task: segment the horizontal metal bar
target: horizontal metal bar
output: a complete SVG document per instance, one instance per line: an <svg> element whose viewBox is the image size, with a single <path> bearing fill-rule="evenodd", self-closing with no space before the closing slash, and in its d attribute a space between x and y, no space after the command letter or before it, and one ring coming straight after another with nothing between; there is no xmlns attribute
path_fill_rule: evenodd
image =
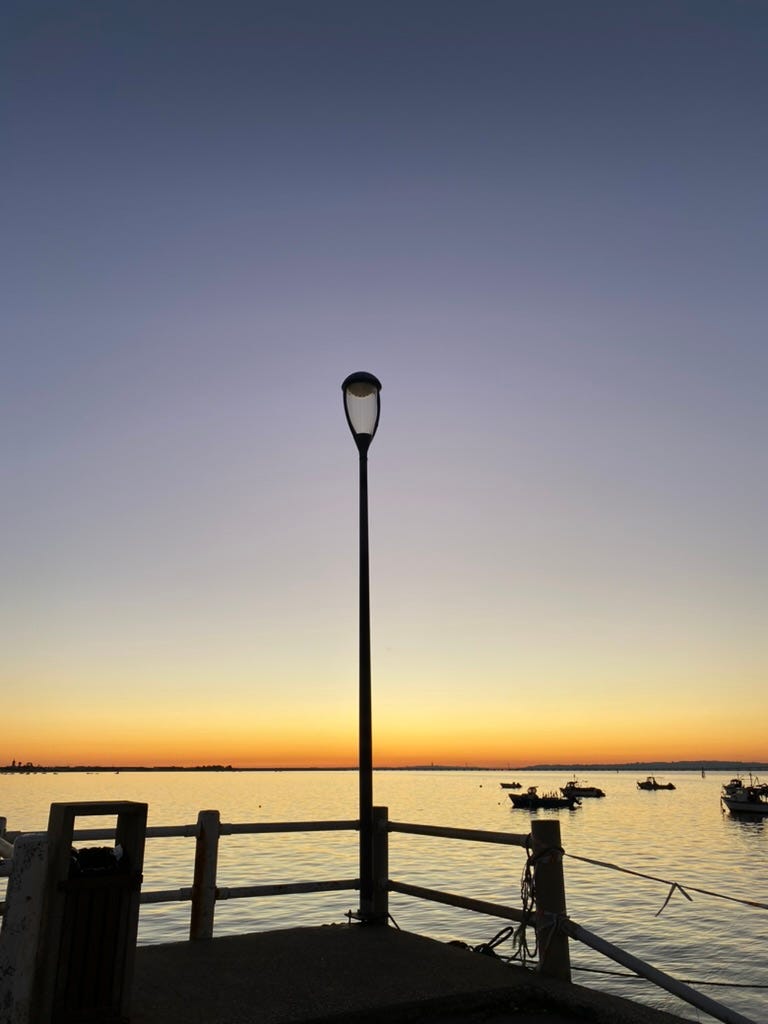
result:
<svg viewBox="0 0 768 1024"><path fill-rule="evenodd" d="M557 923L570 937L580 941L651 982L726 1024L755 1024L755 1022L713 1000L709 997L692 989L687 985L630 954L624 950L603 939L567 918L558 918Z"/></svg>
<svg viewBox="0 0 768 1024"><path fill-rule="evenodd" d="M342 831L359 829L359 820L327 821L268 822L264 823L221 823L220 828L220 835L295 832Z"/></svg>
<svg viewBox="0 0 768 1024"><path fill-rule="evenodd" d="M85 840L108 839L114 839L115 833L115 826L108 828L80 829L74 830L72 834L73 840Z"/></svg>
<svg viewBox="0 0 768 1024"><path fill-rule="evenodd" d="M310 832L352 831L359 829L359 820L278 822L256 823L221 823L219 833L220 835ZM174 837L195 838L198 830L197 823L174 826L151 826L146 828L146 838L170 838ZM80 840L113 839L115 834L115 827L108 828L78 829L73 832L73 839Z"/></svg>
<svg viewBox="0 0 768 1024"><path fill-rule="evenodd" d="M231 887L217 887L216 894L217 901L231 899L318 892L359 889L359 878L342 880L307 882Z"/></svg>
<svg viewBox="0 0 768 1024"><path fill-rule="evenodd" d="M388 884L389 891L395 892L466 909L496 917L522 922L526 921L526 916L521 909L461 896L401 882L390 880Z"/></svg>
<svg viewBox="0 0 768 1024"><path fill-rule="evenodd" d="M530 835L516 834L416 824L390 821L387 826L389 832L416 834L481 842L526 847L530 844Z"/></svg>
<svg viewBox="0 0 768 1024"><path fill-rule="evenodd" d="M174 826L151 826L146 828L145 838L166 838L179 837L194 838L197 833L197 823ZM115 827L109 828L79 829L73 830L73 839L77 840L108 839L113 839L115 835Z"/></svg>
<svg viewBox="0 0 768 1024"><path fill-rule="evenodd" d="M389 832L408 833L504 845L526 847L530 842L530 835L455 828L390 821L387 826ZM354 831L359 829L359 819L346 820L245 823L220 823L220 835L310 832ZM146 830L146 838L193 837L197 836L197 823L174 826L149 826ZM114 837L116 831L112 828L77 829L73 833L73 839L79 840L94 839L109 839ZM15 836L23 833L7 833Z"/></svg>
<svg viewBox="0 0 768 1024"><path fill-rule="evenodd" d="M146 829L146 838L183 837L196 837L198 829L197 823L193 823L177 826L151 826Z"/></svg>
<svg viewBox="0 0 768 1024"><path fill-rule="evenodd" d="M167 890L141 891L140 896L140 904L151 904L167 902L189 901L192 897L192 887L178 888L180 889Z"/></svg>

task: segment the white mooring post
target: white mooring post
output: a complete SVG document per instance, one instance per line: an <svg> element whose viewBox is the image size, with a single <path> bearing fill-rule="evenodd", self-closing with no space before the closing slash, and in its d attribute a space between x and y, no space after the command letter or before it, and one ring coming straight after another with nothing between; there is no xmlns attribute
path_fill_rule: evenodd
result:
<svg viewBox="0 0 768 1024"><path fill-rule="evenodd" d="M11 858L13 855L13 845L6 840L7 818L0 816L0 858Z"/></svg>
<svg viewBox="0 0 768 1024"><path fill-rule="evenodd" d="M35 986L36 963L41 929L43 896L47 871L48 841L46 833L28 833L17 837L13 846L13 861L7 889L6 910L0 931L0 1021L4 1024L37 1024L31 1010Z"/></svg>
<svg viewBox="0 0 768 1024"><path fill-rule="evenodd" d="M555 917L566 916L566 907L560 827L559 820L536 819L532 823L532 850L534 858L534 880L536 896L535 924L539 951L539 970L542 975L569 981L571 977L568 935L555 927Z"/></svg>

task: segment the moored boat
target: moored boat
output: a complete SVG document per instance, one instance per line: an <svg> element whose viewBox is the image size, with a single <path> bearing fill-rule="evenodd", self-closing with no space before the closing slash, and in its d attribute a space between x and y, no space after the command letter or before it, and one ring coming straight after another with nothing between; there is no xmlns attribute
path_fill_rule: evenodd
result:
<svg viewBox="0 0 768 1024"><path fill-rule="evenodd" d="M659 783L654 776L648 776L645 780L637 782L638 788L644 790L675 790L676 788L674 784L670 783Z"/></svg>
<svg viewBox="0 0 768 1024"><path fill-rule="evenodd" d="M502 782L499 786L503 789L518 789L523 788L519 782L514 782L506 783Z"/></svg>
<svg viewBox="0 0 768 1024"><path fill-rule="evenodd" d="M530 786L526 792L522 794L509 793L508 795L514 807L518 809L525 809L530 810L567 808L571 810L580 805L579 797L569 796L559 796L555 793L547 793L539 795L536 786Z"/></svg>
<svg viewBox="0 0 768 1024"><path fill-rule="evenodd" d="M567 782L565 786L560 788L560 792L566 797L575 797L580 798L584 797L595 798L605 797L605 792L601 789L597 787L584 784L579 784L575 779Z"/></svg>
<svg viewBox="0 0 768 1024"><path fill-rule="evenodd" d="M757 778L750 775L749 784L745 785L741 779L733 779L723 786L723 791L721 795L721 802L731 813L768 814L768 784L761 784Z"/></svg>

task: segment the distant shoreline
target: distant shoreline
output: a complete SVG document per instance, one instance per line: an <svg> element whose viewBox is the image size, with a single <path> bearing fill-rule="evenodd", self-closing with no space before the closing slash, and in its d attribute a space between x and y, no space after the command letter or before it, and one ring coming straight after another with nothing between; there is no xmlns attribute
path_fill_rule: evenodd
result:
<svg viewBox="0 0 768 1024"><path fill-rule="evenodd" d="M703 761L635 762L604 764L587 763L575 764L541 764L502 768L464 765L440 765L376 766L373 771L431 771L502 772L508 773L537 771L588 772L639 772L702 771L742 773L752 771L768 771L768 762L721 761L701 760ZM290 767L235 767L230 765L168 766L71 765L51 766L28 764L0 765L0 774L79 773L86 773L217 772L356 772L358 767L328 767L312 766Z"/></svg>

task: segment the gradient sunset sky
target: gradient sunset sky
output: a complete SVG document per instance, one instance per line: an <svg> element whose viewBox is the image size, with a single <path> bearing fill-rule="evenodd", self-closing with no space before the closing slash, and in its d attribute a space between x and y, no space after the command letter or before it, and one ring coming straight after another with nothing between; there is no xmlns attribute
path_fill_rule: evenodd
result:
<svg viewBox="0 0 768 1024"><path fill-rule="evenodd" d="M376 765L712 759L768 760L768 545L768 200L768 5L762 0L407 0L109 0L10 1L2 13L2 344L0 422L3 527L0 624L1 762L142 764L355 765L357 756L357 453L344 418L340 382L353 370L369 370L383 381L381 422L369 457L374 755Z"/></svg>

